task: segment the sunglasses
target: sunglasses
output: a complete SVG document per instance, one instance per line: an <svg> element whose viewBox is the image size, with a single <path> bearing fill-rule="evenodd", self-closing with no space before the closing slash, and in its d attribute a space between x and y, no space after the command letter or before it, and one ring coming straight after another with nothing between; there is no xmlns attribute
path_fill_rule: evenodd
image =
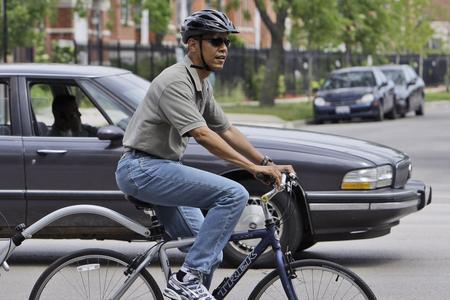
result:
<svg viewBox="0 0 450 300"><path fill-rule="evenodd" d="M214 47L219 47L223 45L221 44L226 44L224 45L228 48L230 46L231 42L229 39L223 38L217 37L219 38L203 39L207 41Z"/></svg>

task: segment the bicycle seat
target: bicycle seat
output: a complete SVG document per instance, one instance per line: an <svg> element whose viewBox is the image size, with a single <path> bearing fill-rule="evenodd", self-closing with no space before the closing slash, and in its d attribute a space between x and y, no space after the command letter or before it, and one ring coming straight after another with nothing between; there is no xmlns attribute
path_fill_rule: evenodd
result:
<svg viewBox="0 0 450 300"><path fill-rule="evenodd" d="M131 202L135 205L137 209L144 209L148 208L153 209L154 207L154 205L150 203L142 201L130 195L125 195L125 198Z"/></svg>

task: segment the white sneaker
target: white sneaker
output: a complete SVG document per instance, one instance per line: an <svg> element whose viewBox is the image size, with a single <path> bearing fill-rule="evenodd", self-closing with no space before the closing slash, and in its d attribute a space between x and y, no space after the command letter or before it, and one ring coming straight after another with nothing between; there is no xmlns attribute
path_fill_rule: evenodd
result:
<svg viewBox="0 0 450 300"><path fill-rule="evenodd" d="M167 286L163 293L167 297L171 299L180 300L215 300L208 290L201 282L200 278L192 274L187 274L182 282L178 280L175 273L170 276L168 282Z"/></svg>

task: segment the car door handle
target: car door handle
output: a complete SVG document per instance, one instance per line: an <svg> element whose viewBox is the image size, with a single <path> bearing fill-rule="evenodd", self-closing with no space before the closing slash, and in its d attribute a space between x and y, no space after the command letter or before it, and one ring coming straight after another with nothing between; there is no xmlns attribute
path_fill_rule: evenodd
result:
<svg viewBox="0 0 450 300"><path fill-rule="evenodd" d="M39 155L56 154L63 154L67 153L67 150L63 150L47 149L38 149L37 152Z"/></svg>

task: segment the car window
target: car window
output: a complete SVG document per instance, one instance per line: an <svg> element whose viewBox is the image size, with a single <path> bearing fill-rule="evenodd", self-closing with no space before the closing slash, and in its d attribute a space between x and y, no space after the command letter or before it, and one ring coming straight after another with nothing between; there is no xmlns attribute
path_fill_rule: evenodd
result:
<svg viewBox="0 0 450 300"><path fill-rule="evenodd" d="M89 93L92 98L97 104L106 114L109 118L113 124L125 130L128 123L131 115L122 107L117 103L118 102L94 84L86 80L81 82L84 89Z"/></svg>
<svg viewBox="0 0 450 300"><path fill-rule="evenodd" d="M386 69L388 70L383 70L383 73L397 85L402 85L406 84L406 80L405 75L403 71L398 69Z"/></svg>
<svg viewBox="0 0 450 300"><path fill-rule="evenodd" d="M11 135L11 130L10 111L9 90L9 86L7 82L3 81L0 80L0 135Z"/></svg>
<svg viewBox="0 0 450 300"><path fill-rule="evenodd" d="M417 77L418 77L417 73L409 66L406 66L405 69L406 74L407 78L407 80L408 82L416 78Z"/></svg>
<svg viewBox="0 0 450 300"><path fill-rule="evenodd" d="M81 137L96 137L96 133L99 128L108 125L108 121L79 86L74 82L34 82L30 81L28 85L31 105L33 114L33 127L35 135L42 136Z"/></svg>
<svg viewBox="0 0 450 300"><path fill-rule="evenodd" d="M351 72L335 73L330 76L325 82L323 87L325 90L332 89L346 88L357 87L371 87L375 86L375 82L376 82L372 71L357 71L355 72Z"/></svg>
<svg viewBox="0 0 450 300"><path fill-rule="evenodd" d="M101 77L94 80L98 82L108 90L115 95L131 104L136 107L144 98L150 86L150 82L136 75L131 73L118 75Z"/></svg>

